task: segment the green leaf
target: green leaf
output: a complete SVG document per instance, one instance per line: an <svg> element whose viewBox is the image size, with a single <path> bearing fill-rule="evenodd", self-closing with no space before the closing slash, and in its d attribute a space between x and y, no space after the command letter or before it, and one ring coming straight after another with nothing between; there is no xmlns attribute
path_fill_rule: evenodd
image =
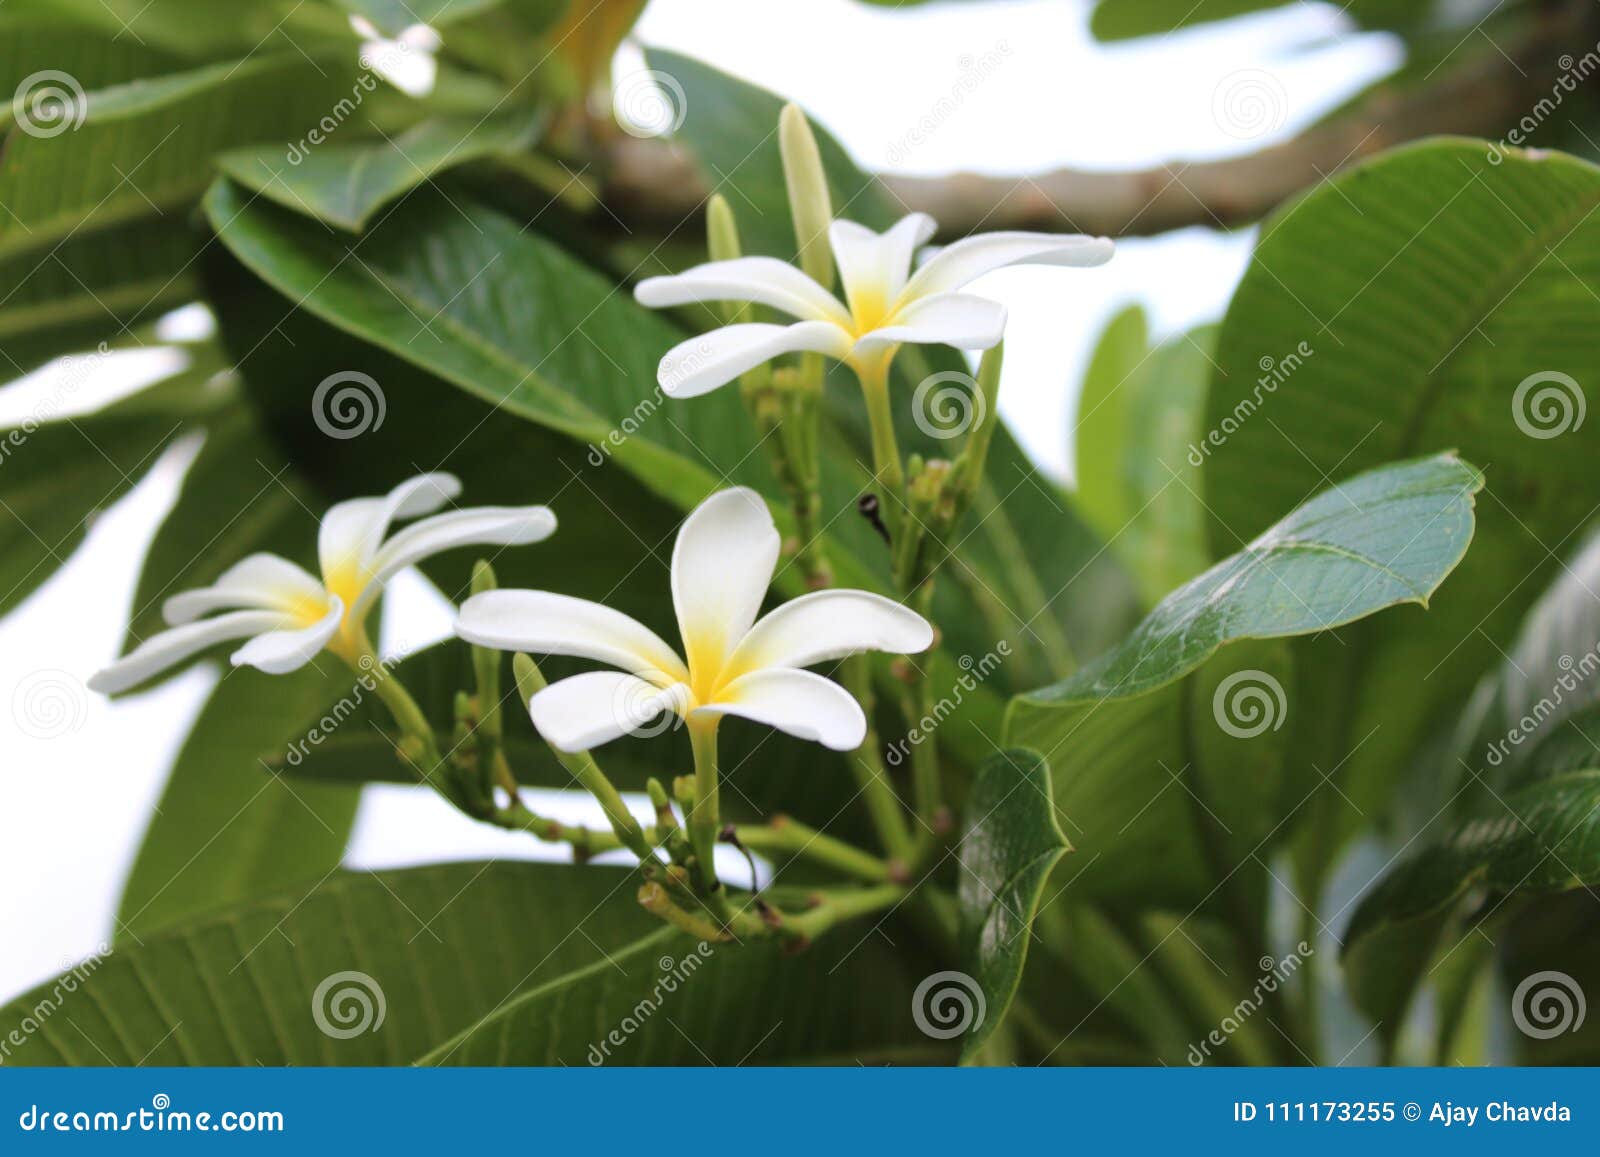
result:
<svg viewBox="0 0 1600 1157"><path fill-rule="evenodd" d="M1200 467L1203 463L1202 427L1216 328L1207 326L1173 337L1150 350L1142 311L1136 305L1111 319L1091 361L1080 396L1076 432L1078 497L1115 553L1138 579L1147 603L1152 603L1205 568L1211 559L1207 542Z"/></svg>
<svg viewBox="0 0 1600 1157"><path fill-rule="evenodd" d="M1203 480L1197 458L1216 330L1208 325L1160 343L1132 384L1123 465L1131 511L1125 526L1112 542L1152 603L1205 569L1213 559L1206 538Z"/></svg>
<svg viewBox="0 0 1600 1157"><path fill-rule="evenodd" d="M1443 838L1396 865L1362 901L1352 918L1345 939L1348 953L1367 936L1387 926L1423 920L1443 911L1470 888L1480 888L1495 897L1535 895L1591 886L1600 881L1600 771L1590 770L1554 777L1508 795L1489 812L1453 827Z"/></svg>
<svg viewBox="0 0 1600 1157"><path fill-rule="evenodd" d="M1049 765L1035 753L1024 749L999 752L977 771L966 802L967 819L960 842L958 896L969 970L984 1003L984 1013L974 1017L962 1040L962 1057L971 1058L1000 1026L1020 982L1044 885L1059 859L1071 848L1055 817Z"/></svg>
<svg viewBox="0 0 1600 1157"><path fill-rule="evenodd" d="M330 656L321 656L306 669L277 677L246 668L229 670L210 697L179 752L124 889L118 915L118 940L141 941L152 932L200 913L279 892L291 885L313 886L338 868L354 818L359 793L350 787L303 783L261 774L261 760L299 740L330 703L351 691L355 678Z"/></svg>
<svg viewBox="0 0 1600 1157"><path fill-rule="evenodd" d="M1550 550L1588 520L1599 497L1592 464L1600 450L1600 423L1575 421L1591 404L1592 367L1600 357L1600 169L1567 156L1511 151L1491 157L1482 141L1434 140L1385 154L1312 191L1269 222L1222 326L1206 421L1210 449L1203 472L1211 541L1218 554L1262 530L1283 509L1324 485L1324 479L1402 457L1454 448L1474 462L1492 463L1473 550L1428 615L1342 633L1336 640L1299 645L1309 694L1325 705L1323 734L1302 740L1305 763L1339 771L1339 787L1316 802L1315 833L1301 855L1302 866L1322 870L1360 822L1360 813L1379 812L1425 736L1466 699L1477 677L1494 663L1557 562Z"/></svg>
<svg viewBox="0 0 1600 1157"><path fill-rule="evenodd" d="M335 0L339 7L367 19L382 32L392 36L415 24L427 24L437 27L445 27L451 22L470 18L500 5L504 0Z"/></svg>
<svg viewBox="0 0 1600 1157"><path fill-rule="evenodd" d="M80 26L78 39L148 50L147 45L197 58L212 57L222 54L285 49L297 41L290 31L304 39L300 24L314 24L321 5L310 6L290 0L231 0L223 5L211 0L6 0L6 14L29 20L46 20ZM86 36L81 29L93 30Z"/></svg>
<svg viewBox="0 0 1600 1157"><path fill-rule="evenodd" d="M1132 430L1130 419L1130 383L1137 378L1149 353L1149 323L1143 308L1135 303L1114 314L1101 333L1080 386L1076 418L1071 440L1075 453L1076 494L1088 520L1103 537L1113 540L1124 530L1133 511L1126 473L1128 440Z"/></svg>
<svg viewBox="0 0 1600 1157"><path fill-rule="evenodd" d="M657 924L631 902L635 876L603 868L493 862L454 864L371 874L343 872L147 936L81 968L76 990L48 983L0 1010L0 1024L7 1032L33 1016L39 1027L7 1062L32 1065L364 1065L409 1063L523 989L554 980L648 934ZM354 1032L362 987L372 1010L364 1031ZM41 1001L53 993L62 1006L59 1015L37 1016Z"/></svg>
<svg viewBox="0 0 1600 1157"><path fill-rule="evenodd" d="M428 1065L673 1065L950 1063L951 1048L922 1031L912 1010L916 975L876 936L860 941L846 933L827 937L796 960L771 943L737 946L696 942L673 930L662 930L587 966L524 992L421 1059Z"/></svg>
<svg viewBox="0 0 1600 1157"><path fill-rule="evenodd" d="M22 254L0 261L0 283L9 287L0 308L0 373L22 375L55 357L126 341L128 331L195 297L198 279L193 267L203 237L177 216L73 237L56 246L48 255Z"/></svg>
<svg viewBox="0 0 1600 1157"><path fill-rule="evenodd" d="M1283 820L1300 802L1281 777L1289 732L1282 729L1292 704L1314 702L1292 692L1296 681L1281 645L1246 641L1313 633L1399 603L1425 601L1458 561L1470 537L1477 472L1449 455L1372 471L1322 493L1259 538L1248 551L1223 561L1164 600L1125 642L1066 681L1014 699L1008 715L1005 742L1041 751L1052 763L1057 805L1080 852L1066 869L1080 898L1152 907L1198 903L1214 893L1215 869L1227 872L1271 837L1282 838Z"/></svg>
<svg viewBox="0 0 1600 1157"><path fill-rule="evenodd" d="M20 1065L358 1065L432 1063L588 1064L590 1046L606 1046L610 1063L867 1062L951 1058L949 1046L923 1036L913 1021L910 996L915 979L878 937L858 945L847 933L829 937L802 959L781 956L770 946L699 945L648 917L634 902L636 873L546 864L468 863L372 874L339 873L313 889L296 889L166 930L44 985L0 1010L0 1034L29 1029L7 1060ZM621 1046L608 1043L612 1031L628 1035Z"/></svg>
<svg viewBox="0 0 1600 1157"><path fill-rule="evenodd" d="M1192 671L1226 643L1243 638L1265 639L1322 632L1401 603L1426 603L1465 553L1474 529L1473 495L1483 486L1480 472L1453 456L1446 454L1365 472L1320 493L1249 544L1165 598L1120 646L1063 682L1022 697L1018 704L1023 710L1085 699L1126 698L1163 686Z"/></svg>
<svg viewBox="0 0 1600 1157"><path fill-rule="evenodd" d="M1283 6L1288 0L1155 0L1100 0L1094 10L1090 24L1093 35L1101 41L1113 41L1157 35L1196 25Z"/></svg>
<svg viewBox="0 0 1600 1157"><path fill-rule="evenodd" d="M1600 684L1593 680L1600 667L1600 601L1594 593L1600 581L1600 536L1592 532L1531 609L1499 667L1485 677L1465 718L1456 757L1465 777L1463 793L1469 804L1484 805L1494 793L1521 787L1539 778L1592 767L1596 763L1594 737L1600 722Z"/></svg>
<svg viewBox="0 0 1600 1157"><path fill-rule="evenodd" d="M157 386L85 417L50 420L47 415L0 433L0 613L8 612L55 571L80 543L94 514L125 495L184 427L187 414L174 391Z"/></svg>
<svg viewBox="0 0 1600 1157"><path fill-rule="evenodd" d="M360 116L360 89L353 84L354 56L346 66L315 62L296 52L285 55L263 56L89 90L69 111L77 127L45 138L11 124L0 160L0 199L10 211L0 218L0 254L39 249L86 228L100 228L155 212L170 213L197 199L211 177L211 156L221 150L253 142L294 142L338 105L345 123Z"/></svg>
<svg viewBox="0 0 1600 1157"><path fill-rule="evenodd" d="M545 116L520 112L486 118L430 118L382 140L341 143L335 140L290 155L287 165L281 145L229 151L217 159L220 169L241 184L293 210L310 215L353 233L363 232L380 209L443 171L472 161L530 147L542 130Z"/></svg>

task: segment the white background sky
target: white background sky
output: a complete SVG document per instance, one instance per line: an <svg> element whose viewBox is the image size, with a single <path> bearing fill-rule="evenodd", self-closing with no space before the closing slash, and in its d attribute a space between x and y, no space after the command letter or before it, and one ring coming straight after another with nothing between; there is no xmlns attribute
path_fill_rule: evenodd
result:
<svg viewBox="0 0 1600 1157"><path fill-rule="evenodd" d="M1245 152L1299 129L1395 62L1396 48L1383 37L1355 35L1334 7L1304 2L1279 12L1123 47L1096 46L1087 33L1087 5L1059 0L933 4L895 11L842 0L653 0L639 29L640 40L697 56L803 103L867 167L929 173L954 168L1023 173L1065 164L1108 168ZM82 550L0 628L0 1001L91 953L108 937L120 885L178 743L216 676L197 669L147 694L112 705L81 686L90 673L114 657L145 545L174 494L181 463L174 460L98 520ZM1075 387L1099 326L1122 304L1143 301L1159 334L1218 317L1247 259L1250 237L1195 231L1121 244L1112 264L1096 270L1017 269L993 273L975 288L1011 309L1002 407L1031 451L1053 471L1066 476ZM427 793L390 787L367 792L347 862L362 868L495 855L528 855L531 840L474 826ZM965 61L995 51L1001 63L922 144L901 158L893 147L958 83ZM418 580L390 602L404 608L410 637L442 635L449 616ZM45 373L0 396L0 426L16 421L60 384ZM63 724L50 739L23 733L16 721L24 706L57 697ZM109 377L79 391L86 405L108 384L124 388L160 368L149 355L128 355ZM1255 125L1216 112L1219 100L1242 87L1265 98ZM545 802L545 809L598 822L598 809ZM625 54L618 75L639 65Z"/></svg>

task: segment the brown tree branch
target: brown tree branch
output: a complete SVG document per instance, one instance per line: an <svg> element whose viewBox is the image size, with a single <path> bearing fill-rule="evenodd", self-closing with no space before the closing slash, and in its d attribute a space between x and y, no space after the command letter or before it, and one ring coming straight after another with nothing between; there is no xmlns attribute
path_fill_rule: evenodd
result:
<svg viewBox="0 0 1600 1157"><path fill-rule="evenodd" d="M1191 225L1232 226L1259 219L1287 199L1380 150L1428 136L1447 134L1500 137L1550 94L1560 51L1576 44L1585 24L1577 5L1545 13L1530 33L1508 51L1486 51L1469 63L1411 87L1378 90L1347 111L1282 142L1251 154L1214 161L1176 162L1138 171L1096 171L1064 168L1036 175L1001 176L964 173L934 177L879 174L878 181L897 205L931 214L940 224L941 240L981 230L1012 229L1081 232L1114 236L1151 235ZM604 201L623 221L655 228L670 227L701 211L708 187L690 157L668 142L622 137L609 148Z"/></svg>

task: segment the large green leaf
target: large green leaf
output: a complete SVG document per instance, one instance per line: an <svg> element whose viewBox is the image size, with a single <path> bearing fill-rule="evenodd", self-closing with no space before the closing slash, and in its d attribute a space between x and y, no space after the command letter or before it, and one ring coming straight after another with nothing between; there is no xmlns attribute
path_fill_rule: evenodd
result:
<svg viewBox="0 0 1600 1157"><path fill-rule="evenodd" d="M1111 547L1138 580L1149 604L1201 571L1211 559L1206 538L1200 467L1203 463L1202 424L1216 328L1208 326L1170 338L1151 350L1142 312L1133 306L1110 321L1087 371L1080 397L1076 430L1078 495Z"/></svg>
<svg viewBox="0 0 1600 1157"><path fill-rule="evenodd" d="M1520 787L1535 779L1594 766L1596 759L1595 735L1600 716L1600 683L1593 679L1600 667L1600 600L1594 592L1600 583L1600 537L1591 534L1531 609L1500 666L1485 677L1463 722L1456 767L1470 777L1463 795L1480 807L1495 792Z"/></svg>
<svg viewBox="0 0 1600 1157"><path fill-rule="evenodd" d="M1249 549L1218 564L1165 599L1123 644L1065 681L1015 699L1008 715L1006 742L1039 750L1051 761L1057 804L1079 852L1068 865L1080 897L1156 906L1198 903L1215 892L1212 868L1228 872L1283 829L1302 801L1280 778L1291 705L1312 702L1291 692L1296 682L1281 646L1240 643L1317 632L1397 604L1426 601L1461 557L1470 538L1477 472L1449 455L1370 472L1325 491L1261 536Z"/></svg>
<svg viewBox="0 0 1600 1157"><path fill-rule="evenodd" d="M698 942L666 929L576 971L524 992L421 1059L430 1065L715 1065L948 1063L954 1056L947 1042L926 1032L913 1008L917 975L875 936L862 940L845 930L809 948L802 959L787 957L772 943L738 947Z"/></svg>
<svg viewBox="0 0 1600 1157"><path fill-rule="evenodd" d="M1591 886L1600 881L1600 771L1590 770L1554 777L1510 794L1479 817L1457 825L1442 838L1401 862L1365 897L1352 918L1345 939L1348 951L1354 951L1363 939L1386 926L1423 920L1440 912L1474 886L1496 897L1534 895Z"/></svg>
<svg viewBox="0 0 1600 1157"><path fill-rule="evenodd" d="M1024 750L1000 751L977 771L965 805L967 815L959 847L960 874L957 886L969 976L961 979L976 982L978 994L966 993L967 999L982 999L982 1008L975 1006L962 1039L962 1057L972 1057L1001 1025L1021 979L1042 890L1057 861L1071 848L1056 819L1049 767L1036 753Z"/></svg>
<svg viewBox="0 0 1600 1157"><path fill-rule="evenodd" d="M343 143L334 140L298 155L286 165L281 145L229 151L217 160L222 171L241 184L293 210L313 216L351 232L362 232L381 208L449 168L483 158L528 148L540 132L544 118L526 111L483 118L430 118L386 138Z"/></svg>
<svg viewBox="0 0 1600 1157"><path fill-rule="evenodd" d="M1130 383L1138 376L1150 351L1148 319L1142 306L1135 304L1123 308L1108 321L1097 342L1080 387L1071 443L1074 451L1076 496L1087 518L1102 536L1112 541L1123 532L1133 511L1125 473L1130 426Z"/></svg>
<svg viewBox="0 0 1600 1157"><path fill-rule="evenodd" d="M591 867L479 862L374 874L339 874L312 889L297 889L172 928L81 968L71 984L49 983L0 1010L0 1028L28 1027L27 1043L7 1056L13 1064L58 1064L403 1064L421 1059L584 1064L613 1029L630 1035L603 1060L653 1062L871 1060L951 1054L915 1029L910 1000L911 977L879 940L856 945L848 930L821 943L810 960L785 958L767 949L699 945L647 917L634 902L636 874ZM641 1012L640 1000L654 993L657 1005Z"/></svg>
<svg viewBox="0 0 1600 1157"><path fill-rule="evenodd" d="M22 375L54 357L116 344L128 344L132 329L193 298L198 283L193 263L203 237L187 222L175 216L156 222L145 221L71 238L44 254L22 253L0 261L0 284L8 287L0 301L0 374Z"/></svg>
<svg viewBox="0 0 1600 1157"><path fill-rule="evenodd" d="M1368 471L1321 492L1231 556L1166 597L1119 646L1067 680L1023 697L1018 704L1025 710L1062 702L1131 697L1170 683L1196 668L1228 641L1312 634L1355 621L1386 607L1409 602L1426 606L1436 588L1461 560L1474 533L1474 496L1483 484L1481 473L1452 455L1446 454Z"/></svg>
<svg viewBox="0 0 1600 1157"><path fill-rule="evenodd" d="M1320 187L1270 221L1222 326L1206 421L1212 446L1203 469L1212 543L1218 553L1259 532L1282 510L1337 476L1399 457L1450 448L1490 466L1474 549L1429 614L1300 646L1309 692L1324 707L1312 733L1296 741L1308 762L1339 773L1340 792L1325 792L1300 862L1320 873L1366 814L1374 814L1442 713L1456 709L1510 638L1569 537L1590 518L1597 496L1592 463L1600 449L1600 424L1578 420L1588 404L1583 385L1600 354L1600 169L1567 156L1510 151L1491 158L1481 142L1438 140L1391 152Z"/></svg>
<svg viewBox="0 0 1600 1157"><path fill-rule="evenodd" d="M12 608L51 574L80 543L94 514L123 496L154 463L192 415L190 394L179 383L162 384L84 417L51 419L47 415L0 433L0 614Z"/></svg>
<svg viewBox="0 0 1600 1157"><path fill-rule="evenodd" d="M118 941L140 941L154 931L200 913L278 892L291 885L313 886L337 869L353 822L359 792L344 785L309 784L261 774L263 753L285 750L301 740L330 703L353 690L354 677L330 656L322 656L305 670L274 677L248 668L229 671L212 694L180 750L124 889L118 917Z"/></svg>
<svg viewBox="0 0 1600 1157"><path fill-rule="evenodd" d="M75 34L79 39L139 48L154 46L190 57L205 58L228 52L245 53L255 50L284 50L294 43L288 31L298 31L295 21L304 9L308 19L321 7L296 0L231 0L223 5L211 0L7 0L6 15L80 26Z"/></svg>
<svg viewBox="0 0 1600 1157"><path fill-rule="evenodd" d="M1091 29L1098 40L1109 41L1160 35L1193 26L1287 6L1291 0L1100 0L1091 18ZM1404 30L1419 27L1436 8L1436 0L1351 0L1340 9L1366 27Z"/></svg>
<svg viewBox="0 0 1600 1157"><path fill-rule="evenodd" d="M87 227L103 227L132 218L177 210L197 198L211 178L210 158L218 151L256 141L287 142L298 140L320 117L336 117L345 122L359 118L361 90L353 85L354 66L312 61L298 52L269 55L95 89L71 101L67 115L75 127L44 137L11 123L0 160L0 199L10 210L0 219L0 254L40 249Z"/></svg>

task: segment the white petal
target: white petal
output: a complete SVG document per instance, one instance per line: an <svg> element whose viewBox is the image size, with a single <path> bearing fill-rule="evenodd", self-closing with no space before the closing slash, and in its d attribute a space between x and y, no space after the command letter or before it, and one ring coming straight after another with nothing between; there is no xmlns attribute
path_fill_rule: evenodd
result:
<svg viewBox="0 0 1600 1157"><path fill-rule="evenodd" d="M956 291L987 272L1015 264L1038 264L1072 266L1094 266L1109 261L1114 249L1112 242L1105 237L1018 232L997 232L965 238L944 248L913 275L906 287L901 300L907 303L911 298Z"/></svg>
<svg viewBox="0 0 1600 1157"><path fill-rule="evenodd" d="M426 97L433 91L437 77L438 62L429 52L390 40L380 40L363 45L362 60L377 74L396 88L414 98Z"/></svg>
<svg viewBox="0 0 1600 1157"><path fill-rule="evenodd" d="M435 52L441 47L442 41L438 32L428 24L416 23L405 28L397 37L397 42L411 49L429 53Z"/></svg>
<svg viewBox="0 0 1600 1157"><path fill-rule="evenodd" d="M907 342L921 344L945 344L961 349L988 349L999 343L1004 333L1007 314L1003 305L975 295L956 293L943 293L913 301L895 314L888 325L863 335L853 349L858 354L867 354L886 346Z"/></svg>
<svg viewBox="0 0 1600 1157"><path fill-rule="evenodd" d="M731 714L765 724L802 739L819 742L834 750L847 751L858 748L865 739L866 721L860 705L844 688L814 672L777 668L754 672L731 682L719 693L716 702L697 708L695 712Z"/></svg>
<svg viewBox="0 0 1600 1157"><path fill-rule="evenodd" d="M381 34L377 27L368 19L360 15L352 14L348 18L351 29L360 37L365 40L379 39Z"/></svg>
<svg viewBox="0 0 1600 1157"><path fill-rule="evenodd" d="M451 511L421 520L398 532L382 545L371 561L369 579L352 611L353 621L360 622L367 608L389 578L406 567L444 551L467 545L523 545L547 539L556 530L556 517L547 506L522 507L479 507Z"/></svg>
<svg viewBox="0 0 1600 1157"><path fill-rule="evenodd" d="M280 629L295 622L282 612L252 610L234 612L198 622L181 625L154 635L128 655L92 676L88 683L90 689L109 695L127 689L219 642L252 636Z"/></svg>
<svg viewBox="0 0 1600 1157"><path fill-rule="evenodd" d="M673 600L690 671L698 675L717 672L753 624L771 581L782 543L764 499L752 489L741 487L720 491L701 503L685 520L675 543L671 566Z"/></svg>
<svg viewBox="0 0 1600 1157"><path fill-rule="evenodd" d="M681 343L662 357L657 377L664 393L673 398L687 398L710 392L777 355L793 352L819 352L841 360L850 354L851 335L833 322L807 321L786 326L767 323L744 323L722 327Z"/></svg>
<svg viewBox="0 0 1600 1157"><path fill-rule="evenodd" d="M394 520L417 517L437 511L460 493L461 485L454 476L442 472L418 476L401 483L384 496L353 499L331 507L321 522L318 541L319 563L325 579L346 568L353 568L365 573Z"/></svg>
<svg viewBox="0 0 1600 1157"><path fill-rule="evenodd" d="M340 599L332 598L328 611L322 619L308 627L288 627L255 636L230 656L233 666L252 666L271 674L282 674L301 668L323 649L338 630L343 617L344 607Z"/></svg>
<svg viewBox="0 0 1600 1157"><path fill-rule="evenodd" d="M498 649L593 659L645 677L663 685L688 679L684 663L667 643L633 618L598 603L549 592L522 590L496 590L472 596L461 606L455 632L467 642Z"/></svg>
<svg viewBox="0 0 1600 1157"><path fill-rule="evenodd" d="M249 607L287 611L308 603L322 601L327 597L320 583L297 565L277 555L261 552L246 557L223 572L210 587L179 593L166 600L162 609L168 624L181 625L216 610Z"/></svg>
<svg viewBox="0 0 1600 1157"><path fill-rule="evenodd" d="M933 644L934 629L920 614L893 600L866 591L834 589L804 595L779 606L754 625L729 661L735 669L748 670L777 667L804 667L870 650L907 655L924 651Z"/></svg>
<svg viewBox="0 0 1600 1157"><path fill-rule="evenodd" d="M923 213L911 213L881 235L853 221L835 220L829 230L830 245L839 268L841 282L853 309L871 308L885 309L896 299L907 282L916 250L933 236L936 226L932 218Z"/></svg>
<svg viewBox="0 0 1600 1157"><path fill-rule="evenodd" d="M701 302L739 301L765 305L804 320L825 320L848 326L849 314L834 296L802 271L773 257L752 256L702 264L677 275L647 278L635 288L636 301L654 309Z"/></svg>
<svg viewBox="0 0 1600 1157"><path fill-rule="evenodd" d="M610 671L588 672L556 682L533 696L528 708L536 729L549 745L567 753L586 750L627 734L652 734L665 729L658 720L666 711L681 715L688 701L688 688L681 683L664 690L632 675Z"/></svg>

